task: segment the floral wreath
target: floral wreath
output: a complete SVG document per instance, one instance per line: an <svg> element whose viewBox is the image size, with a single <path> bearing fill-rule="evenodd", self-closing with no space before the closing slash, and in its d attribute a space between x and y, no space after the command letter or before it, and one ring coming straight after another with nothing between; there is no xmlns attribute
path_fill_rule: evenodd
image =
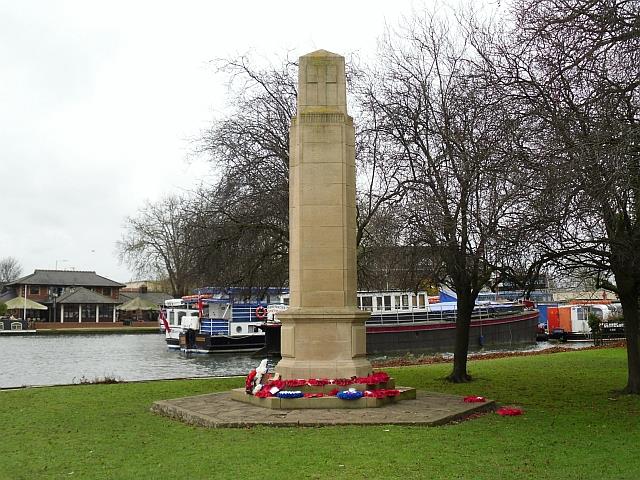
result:
<svg viewBox="0 0 640 480"><path fill-rule="evenodd" d="M272 380L269 376L265 358L256 369L251 370L246 378L245 385L246 392L260 398L276 397L281 398L317 398L327 396L333 396L346 400L354 400L365 397L379 399L399 396L401 392L396 389L375 388L375 386L387 383L391 377L385 372L376 372L364 377L341 378L335 379L322 378L282 380L278 378ZM317 387L327 385L333 385L337 386L327 393L314 392L308 393L296 389L307 386ZM363 390L352 388L343 388L355 384L365 385L370 388Z"/></svg>

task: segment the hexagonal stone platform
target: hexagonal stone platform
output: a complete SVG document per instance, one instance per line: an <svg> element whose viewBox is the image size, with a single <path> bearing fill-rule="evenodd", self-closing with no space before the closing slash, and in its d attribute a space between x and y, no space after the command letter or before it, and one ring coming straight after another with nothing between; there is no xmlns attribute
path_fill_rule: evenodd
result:
<svg viewBox="0 0 640 480"><path fill-rule="evenodd" d="M464 403L463 397L423 391L417 391L416 398L386 405L381 408L318 409L270 409L231 400L231 392L215 393L155 402L151 408L153 412L193 425L213 428L246 427L261 425L290 427L295 426L368 425L414 425L433 426L445 424L468 416L475 413L494 410L496 402L489 400L484 403Z"/></svg>

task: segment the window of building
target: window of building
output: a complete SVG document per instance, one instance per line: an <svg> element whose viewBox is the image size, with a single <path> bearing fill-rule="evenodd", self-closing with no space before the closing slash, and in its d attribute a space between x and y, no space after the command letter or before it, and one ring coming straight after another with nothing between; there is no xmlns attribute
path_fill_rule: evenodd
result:
<svg viewBox="0 0 640 480"><path fill-rule="evenodd" d="M84 304L86 305L82 305L82 321L85 322L95 322L96 320L96 308L95 304Z"/></svg>
<svg viewBox="0 0 640 480"><path fill-rule="evenodd" d="M32 295L38 295L40 294L40 290L39 286L30 286L29 289L29 294Z"/></svg>
<svg viewBox="0 0 640 480"><path fill-rule="evenodd" d="M113 320L113 308L115 308L111 305L102 305L102 303L99 307L99 321L102 322L112 322Z"/></svg>
<svg viewBox="0 0 640 480"><path fill-rule="evenodd" d="M63 293L64 289L63 287L57 287L53 286L55 287L49 287L49 295L52 296L59 296Z"/></svg>
<svg viewBox="0 0 640 480"><path fill-rule="evenodd" d="M79 316L78 305L72 304L66 304L68 305L64 305L64 322L78 322L79 320Z"/></svg>
<svg viewBox="0 0 640 480"><path fill-rule="evenodd" d="M57 287L49 287L48 289L48 293L50 297L59 296L61 292L61 288Z"/></svg>
<svg viewBox="0 0 640 480"><path fill-rule="evenodd" d="M109 287L104 287L103 290L103 295L106 296L110 297L111 295L111 288Z"/></svg>

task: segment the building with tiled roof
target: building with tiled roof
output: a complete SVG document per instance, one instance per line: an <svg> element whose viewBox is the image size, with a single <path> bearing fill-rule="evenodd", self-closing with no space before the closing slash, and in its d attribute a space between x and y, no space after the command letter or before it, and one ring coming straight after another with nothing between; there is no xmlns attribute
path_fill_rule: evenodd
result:
<svg viewBox="0 0 640 480"><path fill-rule="evenodd" d="M101 276L92 271L46 270L35 270L33 274L25 276L6 285L17 295L25 296L48 307L48 311L36 312L28 312L33 316L29 319L38 321L61 322L116 322L115 306L123 302L119 298L119 292L126 285Z"/></svg>

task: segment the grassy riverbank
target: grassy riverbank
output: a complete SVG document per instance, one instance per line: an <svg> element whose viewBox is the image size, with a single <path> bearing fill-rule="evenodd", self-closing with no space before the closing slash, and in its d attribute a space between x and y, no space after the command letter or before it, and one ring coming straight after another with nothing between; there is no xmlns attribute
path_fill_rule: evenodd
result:
<svg viewBox="0 0 640 480"><path fill-rule="evenodd" d="M349 427L209 430L191 427L149 413L149 406L156 400L225 390L242 385L242 379L191 380L28 389L0 392L1 453L0 478L116 478L120 479L167 478L332 478L523 479L636 479L640 477L640 399L611 393L624 385L626 376L625 350L618 348L470 362L470 371L477 380L470 385L450 385L442 380L451 367L445 364L388 369L401 384L435 391L489 396L506 405L518 405L527 411L523 417L502 418L493 413L473 420L437 428L409 427Z"/></svg>

